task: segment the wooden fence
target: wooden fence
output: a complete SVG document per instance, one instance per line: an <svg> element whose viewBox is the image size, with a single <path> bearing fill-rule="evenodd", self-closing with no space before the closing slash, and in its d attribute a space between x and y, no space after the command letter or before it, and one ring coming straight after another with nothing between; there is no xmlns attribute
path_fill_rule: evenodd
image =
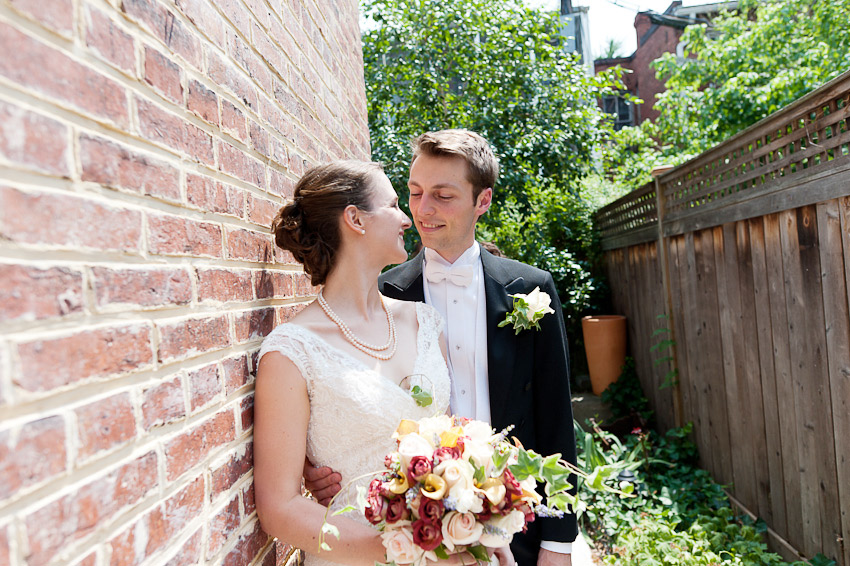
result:
<svg viewBox="0 0 850 566"><path fill-rule="evenodd" d="M601 232L615 308L628 317L630 346L642 383L664 428L692 421L702 463L739 505L768 523L771 546L789 557L795 550L809 557L821 551L842 566L850 566L850 230L850 76L849 72L696 158L664 174L651 183L602 209L596 219ZM675 387L659 388L669 367L655 367L653 359L665 355L649 349L667 334L651 335L658 328L669 328L678 380Z"/></svg>

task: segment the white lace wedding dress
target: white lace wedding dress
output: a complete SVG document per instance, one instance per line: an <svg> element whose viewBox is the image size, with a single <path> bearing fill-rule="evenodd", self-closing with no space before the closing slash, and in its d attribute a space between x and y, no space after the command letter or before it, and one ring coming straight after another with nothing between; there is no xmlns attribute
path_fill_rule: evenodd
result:
<svg viewBox="0 0 850 566"><path fill-rule="evenodd" d="M417 354L412 374L423 377L421 385L432 392L433 403L426 407L419 407L407 389L398 385L401 376L382 376L345 352L332 346L319 336L295 323L285 323L274 329L264 340L259 356L272 351L282 353L295 364L306 381L310 403L310 416L307 435L307 456L317 466L328 466L341 474L343 487L355 477L384 469L384 456L397 447L391 436L402 419L413 420L445 413L449 404L450 388L449 374L439 344L439 337L443 327L442 317L433 308L423 303L416 303L418 325ZM355 503L356 485L369 485L368 477L348 487L348 495L339 497L337 507ZM316 549L302 549L307 552L306 561L307 566L321 566L332 564L316 555ZM346 515L363 523L369 524L358 510ZM332 546L335 539L327 540Z"/></svg>

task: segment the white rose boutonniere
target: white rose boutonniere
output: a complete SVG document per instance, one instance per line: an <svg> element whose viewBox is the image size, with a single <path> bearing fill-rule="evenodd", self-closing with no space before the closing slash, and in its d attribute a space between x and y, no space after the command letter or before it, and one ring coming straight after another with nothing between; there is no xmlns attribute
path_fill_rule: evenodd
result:
<svg viewBox="0 0 850 566"><path fill-rule="evenodd" d="M540 330L539 321L547 314L556 312L550 306L551 302L551 298L547 293L540 291L540 287L536 287L533 291L527 294L517 294L511 295L514 299L513 306L513 310L506 315L506 319L497 326L501 327L512 324L517 335L521 330L533 328Z"/></svg>

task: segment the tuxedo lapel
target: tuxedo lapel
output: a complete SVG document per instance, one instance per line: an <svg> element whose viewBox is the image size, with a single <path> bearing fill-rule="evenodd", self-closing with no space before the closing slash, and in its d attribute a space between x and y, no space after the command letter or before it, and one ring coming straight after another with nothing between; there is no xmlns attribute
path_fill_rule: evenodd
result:
<svg viewBox="0 0 850 566"><path fill-rule="evenodd" d="M503 266L496 257L482 249L481 258L484 272L487 320L488 379L489 385L491 420L495 424L505 422L505 413L509 406L510 381L514 370L517 342L514 335L514 330L510 327L499 328L498 324L504 320L507 313L513 309L513 300L510 294L522 292L523 279L512 276Z"/></svg>
<svg viewBox="0 0 850 566"><path fill-rule="evenodd" d="M424 253L420 252L412 259L381 275L378 281L382 283L381 291L386 295L400 300L425 302L423 275Z"/></svg>

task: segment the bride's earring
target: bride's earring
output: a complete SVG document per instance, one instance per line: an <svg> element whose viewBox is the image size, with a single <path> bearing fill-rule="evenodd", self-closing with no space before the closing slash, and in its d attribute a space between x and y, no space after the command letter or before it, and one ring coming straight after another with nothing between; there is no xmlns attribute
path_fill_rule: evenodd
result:
<svg viewBox="0 0 850 566"><path fill-rule="evenodd" d="M361 229L360 231L361 235L365 235L366 233L365 229Z"/></svg>

